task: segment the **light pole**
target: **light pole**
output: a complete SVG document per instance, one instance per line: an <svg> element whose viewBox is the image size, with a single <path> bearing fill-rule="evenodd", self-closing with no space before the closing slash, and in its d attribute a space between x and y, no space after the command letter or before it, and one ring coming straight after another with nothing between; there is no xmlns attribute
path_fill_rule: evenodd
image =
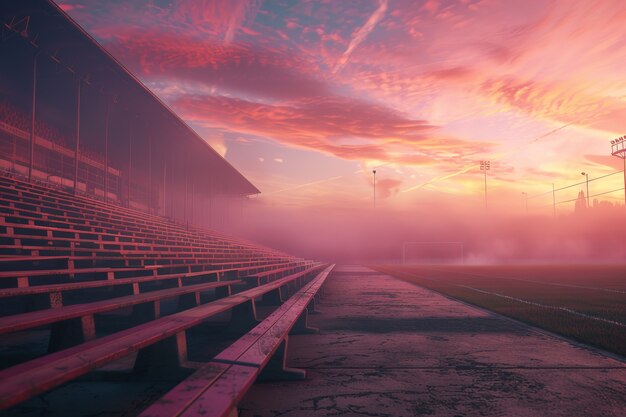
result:
<svg viewBox="0 0 626 417"><path fill-rule="evenodd" d="M378 171L374 170L373 171L373 180L374 204L374 210L376 207L376 172Z"/></svg>
<svg viewBox="0 0 626 417"><path fill-rule="evenodd" d="M487 173L490 169L490 161L488 160L484 160L480 161L480 170L484 172L484 194L485 206L485 210L487 210Z"/></svg>
<svg viewBox="0 0 626 417"><path fill-rule="evenodd" d="M32 82L32 92L31 109L30 132L29 157L28 178L29 182L33 181L32 180L34 161L35 143L36 139L35 135L36 111L37 83L37 69L38 59L42 51L38 51L35 55L33 59Z"/></svg>
<svg viewBox="0 0 626 417"><path fill-rule="evenodd" d="M625 135L611 141L612 149L612 155L622 159L623 161L624 188L624 202L626 208L626 135Z"/></svg>
<svg viewBox="0 0 626 417"><path fill-rule="evenodd" d="M553 182L552 185L552 190L553 208L553 219L556 219L556 207L555 190L555 186Z"/></svg>
<svg viewBox="0 0 626 417"><path fill-rule="evenodd" d="M528 215L528 194L525 192L520 193L524 196L525 203L525 207L526 215Z"/></svg>
<svg viewBox="0 0 626 417"><path fill-rule="evenodd" d="M589 189L589 182L588 173L584 172L581 172L581 176L582 175L586 177L586 194L587 204L587 208L590 208L590 204Z"/></svg>

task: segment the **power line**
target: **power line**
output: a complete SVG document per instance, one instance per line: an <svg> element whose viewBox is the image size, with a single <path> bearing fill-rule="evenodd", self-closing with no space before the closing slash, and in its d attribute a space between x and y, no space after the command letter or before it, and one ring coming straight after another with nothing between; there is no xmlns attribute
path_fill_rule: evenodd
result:
<svg viewBox="0 0 626 417"><path fill-rule="evenodd" d="M614 175L623 173L625 170L620 170L614 172L597 177L588 180L590 182L598 180L609 177ZM586 181L580 182L561 187L561 188L554 189L555 192L567 189L586 184ZM543 196L552 193L553 190L542 193L527 197L531 199ZM623 186L620 190L624 190Z"/></svg>
<svg viewBox="0 0 626 417"><path fill-rule="evenodd" d="M608 194L624 190L624 186L620 188L616 189L613 190L600 193L592 194L594 195L589 195L590 198ZM555 204L557 205L567 203L574 202L579 199L577 198L579 197L571 199L561 201L557 201ZM540 206L536 206L534 207L538 209L541 208L550 207L553 205L552 203Z"/></svg>

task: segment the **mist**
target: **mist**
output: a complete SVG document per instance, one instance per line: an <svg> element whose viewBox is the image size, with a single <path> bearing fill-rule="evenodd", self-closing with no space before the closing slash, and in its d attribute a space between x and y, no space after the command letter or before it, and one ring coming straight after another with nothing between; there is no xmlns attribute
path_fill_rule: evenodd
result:
<svg viewBox="0 0 626 417"><path fill-rule="evenodd" d="M248 204L242 219L231 225L234 232L260 243L306 258L333 262L402 263L404 242L419 242L406 245L407 262L426 263L470 263L477 264L500 263L571 263L622 262L626 257L626 213L623 206L599 206L554 216L491 211L475 208L466 209L460 205L442 205L436 208L418 208L412 211L402 210L345 209L325 207L276 207L253 202ZM462 242L462 256L459 248Z"/></svg>

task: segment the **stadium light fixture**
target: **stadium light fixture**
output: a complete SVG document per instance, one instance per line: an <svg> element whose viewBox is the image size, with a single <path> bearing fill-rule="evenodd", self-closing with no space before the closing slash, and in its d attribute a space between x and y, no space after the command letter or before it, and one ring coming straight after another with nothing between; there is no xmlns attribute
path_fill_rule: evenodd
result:
<svg viewBox="0 0 626 417"><path fill-rule="evenodd" d="M376 173L377 171L375 169L371 172L373 172L373 185L374 191L373 189L374 195L374 210L376 207Z"/></svg>
<svg viewBox="0 0 626 417"><path fill-rule="evenodd" d="M586 177L586 192L587 208L590 208L590 204L589 189L589 174L585 172L581 172L581 176L582 175Z"/></svg>
<svg viewBox="0 0 626 417"><path fill-rule="evenodd" d="M626 208L626 135L624 135L611 141L611 155L620 158L623 160L624 189L624 203Z"/></svg>
<svg viewBox="0 0 626 417"><path fill-rule="evenodd" d="M485 211L487 208L487 173L490 169L490 161L488 160L481 160L480 163L480 170L484 172L484 193L485 207Z"/></svg>

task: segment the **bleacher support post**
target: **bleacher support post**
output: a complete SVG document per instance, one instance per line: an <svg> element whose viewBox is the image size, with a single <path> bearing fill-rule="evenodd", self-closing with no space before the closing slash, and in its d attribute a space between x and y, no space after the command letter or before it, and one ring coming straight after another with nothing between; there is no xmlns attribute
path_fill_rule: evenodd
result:
<svg viewBox="0 0 626 417"><path fill-rule="evenodd" d="M166 374L173 371L179 370L187 360L187 350L186 333L183 331L140 350L138 352L134 367L134 372L141 375L153 375Z"/></svg>
<svg viewBox="0 0 626 417"><path fill-rule="evenodd" d="M294 325L290 333L294 335L311 334L315 334L319 333L319 328L314 327L308 325L308 310L304 308L304 310Z"/></svg>
<svg viewBox="0 0 626 417"><path fill-rule="evenodd" d="M95 324L93 315L85 316L52 324L48 348L48 352L51 353L83 343L83 342L95 339Z"/></svg>
<svg viewBox="0 0 626 417"><path fill-rule="evenodd" d="M256 306L254 300L250 300L235 307L231 310L231 317L228 327L230 332L239 333L244 333L248 331L259 323L256 313Z"/></svg>
<svg viewBox="0 0 626 417"><path fill-rule="evenodd" d="M316 300L314 297L307 306L307 311L311 314L321 314L321 312L317 309L316 304Z"/></svg>
<svg viewBox="0 0 626 417"><path fill-rule="evenodd" d="M264 305L272 306L276 306L281 305L284 301L282 289L284 288L280 287L276 289L272 291L271 291L264 295L262 300Z"/></svg>
<svg viewBox="0 0 626 417"><path fill-rule="evenodd" d="M225 286L223 287L219 287L215 289L215 298L218 299L226 297L232 295L232 291L231 286Z"/></svg>
<svg viewBox="0 0 626 417"><path fill-rule="evenodd" d="M262 381L291 380L304 380L306 377L306 372L304 369L294 368L290 368L286 366L286 356L288 344L288 336L286 336L274 354L258 377L258 380Z"/></svg>
<svg viewBox="0 0 626 417"><path fill-rule="evenodd" d="M200 303L200 292L192 292L194 293L185 294L180 296L178 302L178 306L177 311L181 311L198 306Z"/></svg>
<svg viewBox="0 0 626 417"><path fill-rule="evenodd" d="M134 305L132 313L132 318L133 322L139 324L158 319L160 316L160 301L155 301L151 302Z"/></svg>

